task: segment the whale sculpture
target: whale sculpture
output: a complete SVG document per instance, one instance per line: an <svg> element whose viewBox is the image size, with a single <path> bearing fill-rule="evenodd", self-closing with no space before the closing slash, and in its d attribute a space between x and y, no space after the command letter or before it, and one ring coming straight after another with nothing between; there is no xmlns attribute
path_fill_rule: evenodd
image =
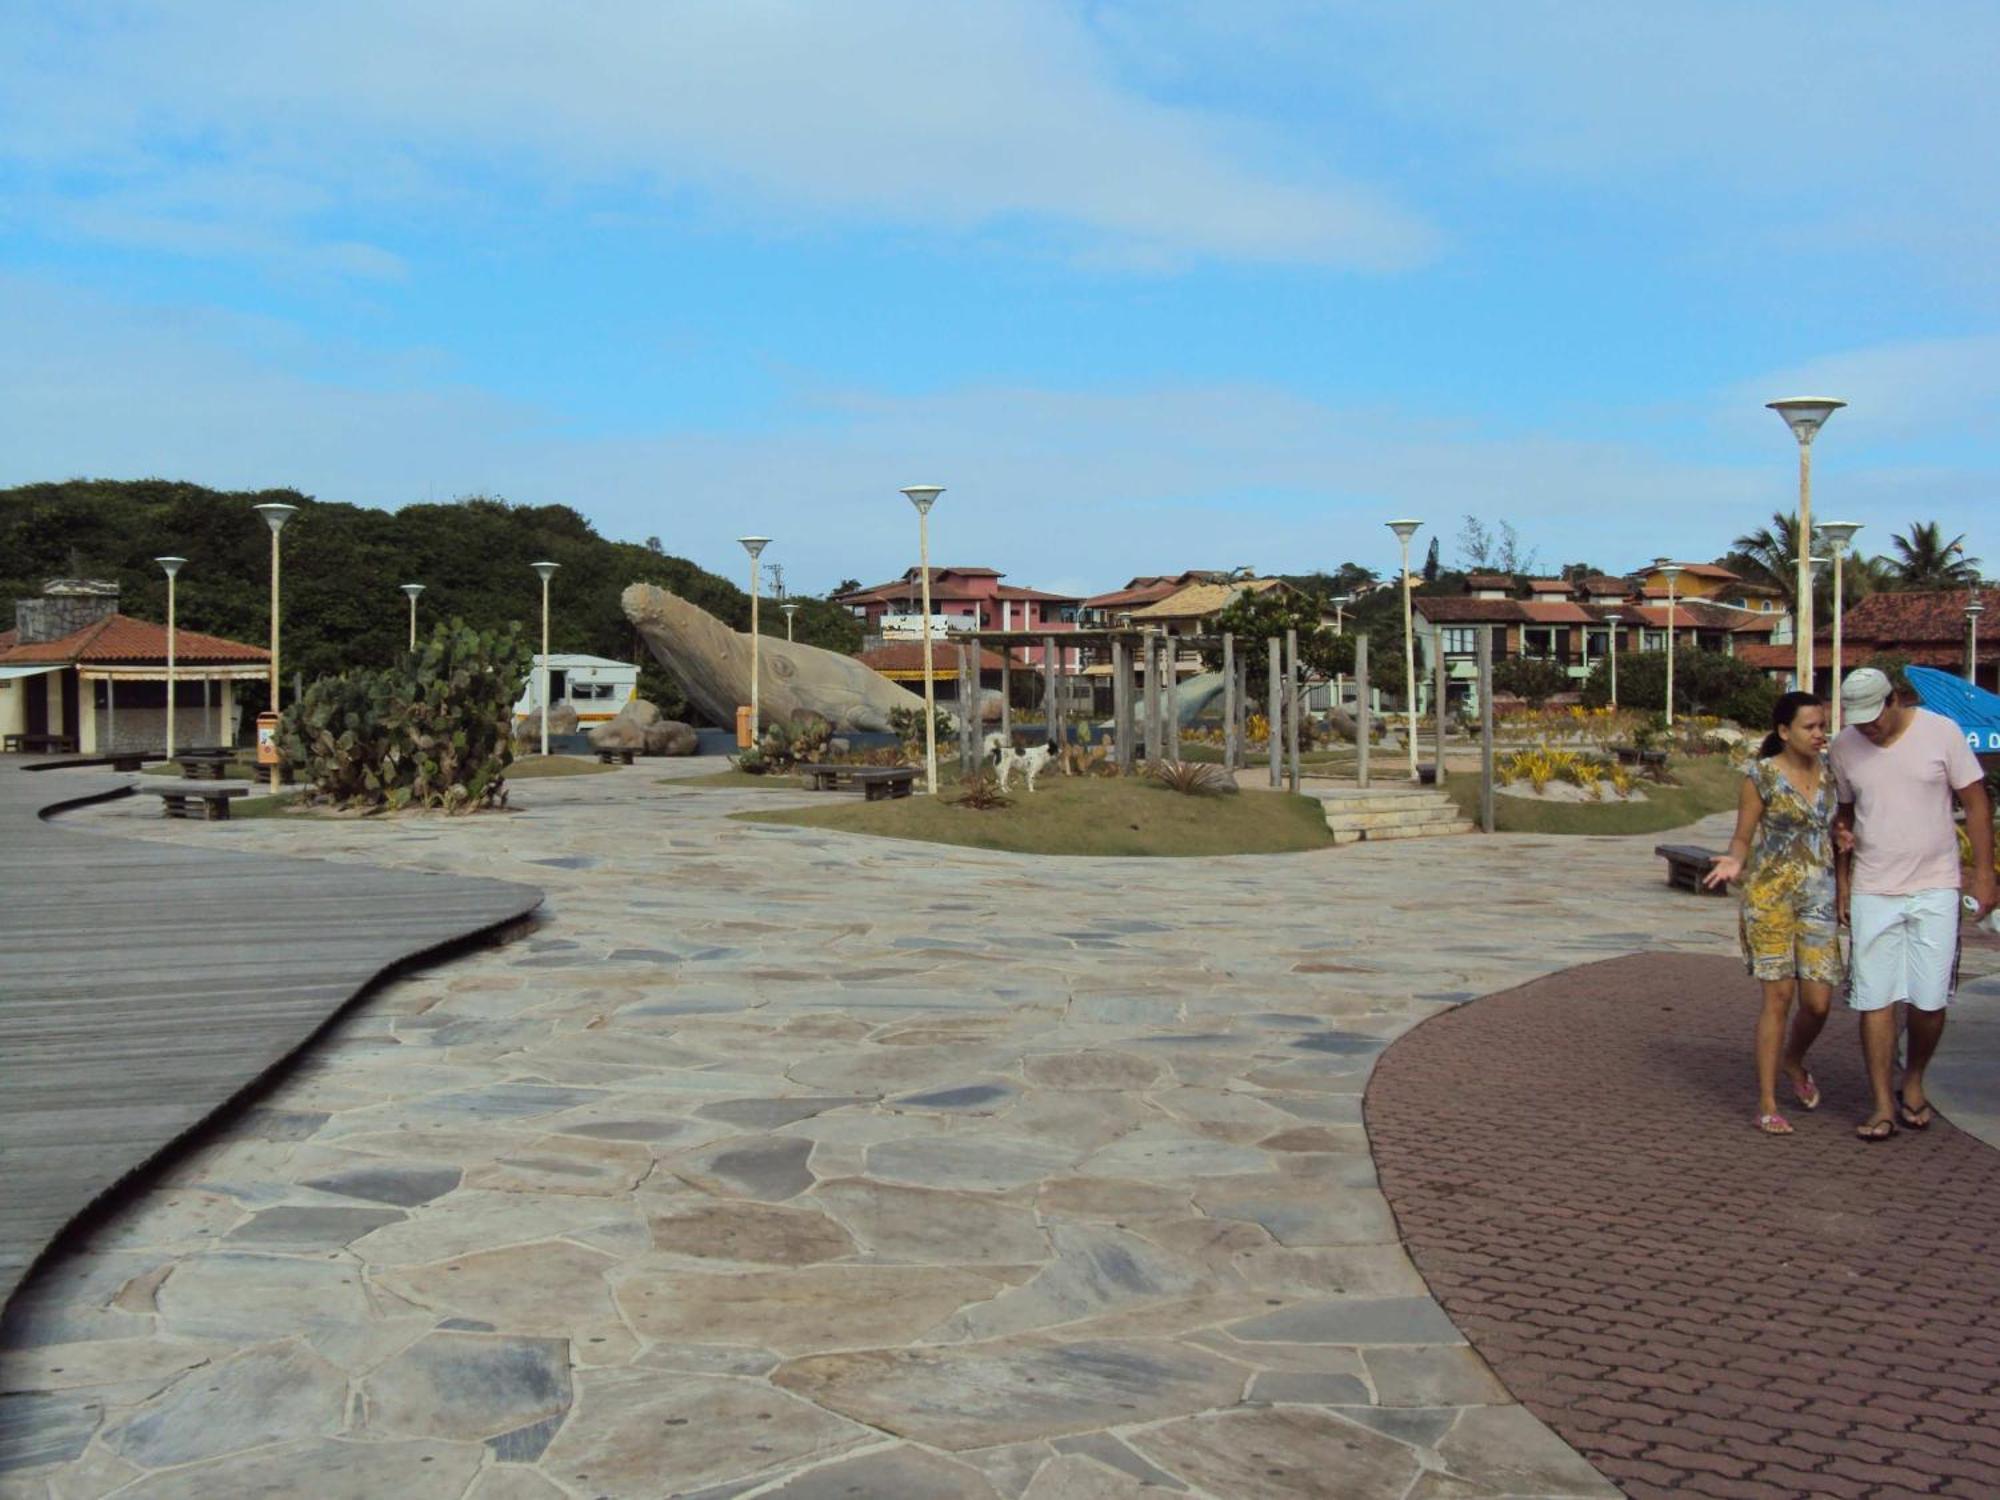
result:
<svg viewBox="0 0 2000 1500"><path fill-rule="evenodd" d="M623 610L662 667L674 678L690 702L717 725L733 725L737 706L750 703L751 641L747 633L735 631L714 616L669 591L650 584L632 584L620 595ZM765 635L758 641L760 710L765 723L783 721L808 710L824 716L837 731L887 731L893 709L921 710L923 699L853 659L825 649Z"/></svg>

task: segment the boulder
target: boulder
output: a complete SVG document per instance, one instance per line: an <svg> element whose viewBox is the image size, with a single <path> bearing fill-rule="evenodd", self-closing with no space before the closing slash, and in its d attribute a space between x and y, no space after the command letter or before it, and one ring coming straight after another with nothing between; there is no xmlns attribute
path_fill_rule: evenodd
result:
<svg viewBox="0 0 2000 1500"><path fill-rule="evenodd" d="M698 752L699 742L697 733L693 727L681 721L659 719L645 729L645 754L657 756L692 756Z"/></svg>
<svg viewBox="0 0 2000 1500"><path fill-rule="evenodd" d="M751 638L682 598L655 585L633 584L620 597L624 611L660 664L670 673L690 703L715 725L734 725L737 708L750 702ZM821 648L765 635L758 640L761 715L769 722L788 720L808 711L823 715L836 730L882 731L889 728L889 714L896 709L921 709L922 699L853 659Z"/></svg>
<svg viewBox="0 0 2000 1500"><path fill-rule="evenodd" d="M594 750L644 752L647 744L647 729L634 718L622 712L610 720L591 729L587 737Z"/></svg>
<svg viewBox="0 0 2000 1500"><path fill-rule="evenodd" d="M580 726L576 710L567 703L552 704L548 712L548 733L552 737L575 734ZM542 718L539 710L534 710L524 717L516 720L515 737L520 745L538 751L542 729Z"/></svg>
<svg viewBox="0 0 2000 1500"><path fill-rule="evenodd" d="M650 701L634 697L620 710L619 717L630 719L643 729L649 728L661 720L661 713L658 707Z"/></svg>

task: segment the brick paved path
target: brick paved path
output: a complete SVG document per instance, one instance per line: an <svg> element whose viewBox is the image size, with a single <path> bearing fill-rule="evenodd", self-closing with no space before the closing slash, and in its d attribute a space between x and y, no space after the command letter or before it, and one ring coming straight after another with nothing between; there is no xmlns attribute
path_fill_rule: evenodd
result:
<svg viewBox="0 0 2000 1500"><path fill-rule="evenodd" d="M1757 993L1733 960L1644 954L1571 970L1436 1017L1397 1042L1377 1065L1365 1110L1383 1184L1417 1264L1450 1314L1519 1399L1635 1497L1993 1497L2000 1494L2000 1153L1944 1123L1871 1147L1851 1137L1866 1103L1851 1014L1836 1011L1814 1061L1828 1102L1816 1115L1788 1109L1799 1134L1772 1140L1754 1134L1750 1047Z"/></svg>

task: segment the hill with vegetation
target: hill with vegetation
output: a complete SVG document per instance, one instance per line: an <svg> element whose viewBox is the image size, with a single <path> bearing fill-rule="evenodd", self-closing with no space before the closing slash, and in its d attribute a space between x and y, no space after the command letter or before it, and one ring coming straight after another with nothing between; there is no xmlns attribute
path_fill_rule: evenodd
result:
<svg viewBox="0 0 2000 1500"><path fill-rule="evenodd" d="M670 714L685 711L679 693L653 664L618 605L621 591L634 581L656 584L691 600L739 630L749 628L749 598L744 588L649 543L609 541L568 505L521 505L483 496L383 510L314 498L289 489L231 493L175 481L73 480L0 489L0 605L37 594L52 576L84 576L118 581L123 613L163 622L167 584L155 556L186 556L177 589L177 618L184 627L252 643L269 640L269 531L252 506L272 500L301 507L283 534L283 669L289 685L295 669L308 681L349 668L390 666L406 648L408 614L401 583L421 582L420 628L452 616L482 630L517 622L539 643L540 585L528 564L546 559L562 565L552 584L551 643L553 651L589 653L645 664L640 688ZM844 608L795 594L797 639L846 653L859 648L859 628ZM766 598L763 631L782 635L783 620Z"/></svg>

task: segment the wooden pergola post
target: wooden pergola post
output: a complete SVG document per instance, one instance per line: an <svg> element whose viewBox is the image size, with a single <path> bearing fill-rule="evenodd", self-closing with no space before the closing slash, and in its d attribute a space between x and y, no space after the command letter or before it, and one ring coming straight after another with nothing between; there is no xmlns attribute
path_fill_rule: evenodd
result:
<svg viewBox="0 0 2000 1500"><path fill-rule="evenodd" d="M972 775L978 759L978 735L980 724L978 693L978 675L974 665L974 652L982 648L975 645L969 648L961 642L958 648L960 755L960 771L962 779Z"/></svg>
<svg viewBox="0 0 2000 1500"><path fill-rule="evenodd" d="M1434 633L1432 638L1438 645L1434 667L1434 716L1436 740L1436 766L1435 785L1442 787L1446 780L1445 760L1445 746L1447 727L1447 712L1448 686L1447 665L1442 647L1442 633Z"/></svg>
<svg viewBox="0 0 2000 1500"><path fill-rule="evenodd" d="M1165 682L1165 695L1163 719L1163 736L1165 743L1165 759L1178 762L1180 758L1180 701L1177 645L1170 631L1163 634L1162 645Z"/></svg>
<svg viewBox="0 0 2000 1500"><path fill-rule="evenodd" d="M1127 666L1127 648L1124 640L1114 638L1111 643L1113 744L1114 761L1122 775L1131 771L1130 698L1130 685Z"/></svg>
<svg viewBox="0 0 2000 1500"><path fill-rule="evenodd" d="M1492 704L1493 655L1493 626L1481 625L1477 639L1480 706L1481 761L1480 814L1482 830L1489 835L1495 831L1494 774L1494 722Z"/></svg>
<svg viewBox="0 0 2000 1500"><path fill-rule="evenodd" d="M1003 645L1001 655L1002 659L1001 676L1001 711L1000 730L1005 746L1011 749L1013 741L1012 737L1011 674L1012 655L1011 648Z"/></svg>
<svg viewBox="0 0 2000 1500"><path fill-rule="evenodd" d="M1061 715L1058 700L1058 670L1056 662L1054 637L1046 634L1042 639L1044 654L1044 688L1047 737L1050 743L1061 749Z"/></svg>
<svg viewBox="0 0 2000 1500"><path fill-rule="evenodd" d="M1369 784L1370 741L1372 732L1372 711L1368 656L1369 637L1364 631L1355 635L1355 672L1357 684L1357 706L1355 715L1357 747L1357 779L1359 787L1367 788Z"/></svg>
<svg viewBox="0 0 2000 1500"><path fill-rule="evenodd" d="M1281 670L1281 640L1275 636L1267 639L1268 674L1267 679L1267 743L1270 787L1277 789L1282 783L1282 726L1283 716Z"/></svg>
<svg viewBox="0 0 2000 1500"><path fill-rule="evenodd" d="M1231 771L1235 769L1239 744L1238 697L1233 634L1225 632L1222 638L1222 669L1224 680L1224 766Z"/></svg>
<svg viewBox="0 0 2000 1500"><path fill-rule="evenodd" d="M1142 695L1141 717L1144 757L1149 765L1159 759L1158 722L1156 707L1157 680L1153 633L1149 629L1140 635Z"/></svg>
<svg viewBox="0 0 2000 1500"><path fill-rule="evenodd" d="M1295 794L1299 791L1301 770L1300 761L1300 735L1301 689L1296 628L1287 628L1285 639L1286 671L1285 696L1287 712L1286 723L1286 745L1289 764L1288 789Z"/></svg>

